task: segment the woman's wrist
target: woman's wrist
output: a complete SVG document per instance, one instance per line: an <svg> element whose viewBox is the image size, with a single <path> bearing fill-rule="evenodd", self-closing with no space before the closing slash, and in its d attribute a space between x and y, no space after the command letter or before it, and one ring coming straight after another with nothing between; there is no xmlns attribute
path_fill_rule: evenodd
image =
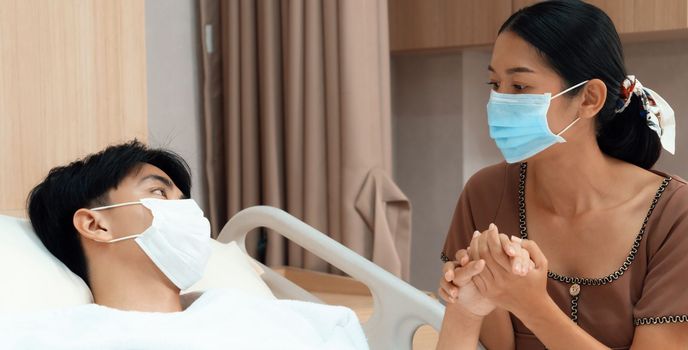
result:
<svg viewBox="0 0 688 350"><path fill-rule="evenodd" d="M454 349L462 349L475 348L479 340L480 331L484 317L471 313L468 309L457 303L450 303L446 305L446 309L439 336L437 350Z"/></svg>
<svg viewBox="0 0 688 350"><path fill-rule="evenodd" d="M525 295L525 297L522 296L515 300L510 300L510 305L503 305L502 307L523 321L525 319L535 318L539 319L549 314L554 309L559 310L557 305L547 292L544 289L543 293L530 293Z"/></svg>
<svg viewBox="0 0 688 350"><path fill-rule="evenodd" d="M521 310L510 310L518 319L522 321L524 325L532 331L535 329L539 329L542 325L551 324L553 316L562 312L549 294L545 293L546 294L542 297L534 299L529 305L519 308Z"/></svg>
<svg viewBox="0 0 688 350"><path fill-rule="evenodd" d="M485 316L477 315L456 301L455 303L448 303L446 306L447 311L449 311L444 314L448 316L463 324L481 324Z"/></svg>

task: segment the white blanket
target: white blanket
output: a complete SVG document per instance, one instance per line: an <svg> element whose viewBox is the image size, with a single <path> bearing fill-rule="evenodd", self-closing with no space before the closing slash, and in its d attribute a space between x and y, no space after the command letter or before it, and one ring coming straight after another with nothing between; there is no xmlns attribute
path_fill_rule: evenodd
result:
<svg viewBox="0 0 688 350"><path fill-rule="evenodd" d="M24 313L0 313L0 349L11 349L190 349L369 349L356 315L348 308L302 302L257 298L236 290L208 290L183 312L169 313L127 312L92 304L51 311Z"/></svg>

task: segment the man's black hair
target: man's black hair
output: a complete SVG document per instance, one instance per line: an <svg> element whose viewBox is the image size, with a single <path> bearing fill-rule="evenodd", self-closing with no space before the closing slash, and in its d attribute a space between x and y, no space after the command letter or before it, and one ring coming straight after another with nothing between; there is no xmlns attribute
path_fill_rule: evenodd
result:
<svg viewBox="0 0 688 350"><path fill-rule="evenodd" d="M89 284L87 263L80 241L80 236L73 224L73 216L78 209L110 204L107 194L109 190L114 189L129 175L146 163L157 167L166 173L187 199L190 197L191 177L188 164L176 153L162 149L151 149L135 139L127 143L108 147L104 150L73 162L68 165L52 168L46 178L31 191L27 200L29 218L35 232L47 249L73 272Z"/></svg>

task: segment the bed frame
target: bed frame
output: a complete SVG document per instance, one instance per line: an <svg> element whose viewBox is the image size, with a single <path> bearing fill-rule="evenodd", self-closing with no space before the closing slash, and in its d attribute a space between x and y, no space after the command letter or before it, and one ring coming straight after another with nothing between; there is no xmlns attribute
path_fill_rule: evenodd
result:
<svg viewBox="0 0 688 350"><path fill-rule="evenodd" d="M374 308L372 316L362 325L371 350L411 350L414 333L421 326L426 324L439 331L445 308L439 302L319 231L285 212L273 207L257 206L243 210L230 219L218 236L218 241L225 243L236 241L240 248L246 252L245 243L246 235L254 229L264 227L272 230L311 252L366 285L370 290L373 298ZM262 277L277 298L284 299L291 299L322 303L321 300L266 266L261 264L265 272Z"/></svg>

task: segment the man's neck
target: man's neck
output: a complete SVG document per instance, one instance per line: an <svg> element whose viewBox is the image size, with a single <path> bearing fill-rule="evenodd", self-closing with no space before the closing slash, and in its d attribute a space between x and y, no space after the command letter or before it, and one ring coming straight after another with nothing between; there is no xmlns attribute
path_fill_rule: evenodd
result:
<svg viewBox="0 0 688 350"><path fill-rule="evenodd" d="M97 271L96 267L90 273L90 283L95 303L101 305L117 309L128 311L157 312L178 312L182 310L178 288L172 284L156 267L153 272L148 268L142 267L133 271L129 269L114 270L110 268L105 271Z"/></svg>

